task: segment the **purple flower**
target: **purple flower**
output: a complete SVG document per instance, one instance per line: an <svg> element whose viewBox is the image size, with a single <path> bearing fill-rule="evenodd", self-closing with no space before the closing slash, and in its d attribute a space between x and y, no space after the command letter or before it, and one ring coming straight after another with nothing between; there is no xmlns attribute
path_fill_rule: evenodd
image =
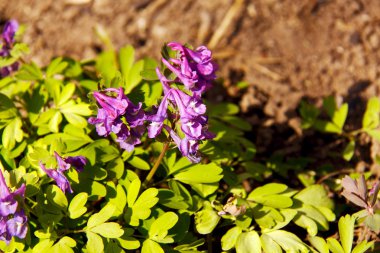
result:
<svg viewBox="0 0 380 253"><path fill-rule="evenodd" d="M27 231L27 218L22 210L19 205L19 201L23 200L24 198L26 186L23 183L20 188L11 193L6 183L2 172L0 169L0 240L4 240L8 245L13 236L21 238L25 238Z"/></svg>
<svg viewBox="0 0 380 253"><path fill-rule="evenodd" d="M13 43L15 42L14 38L15 34L18 29L19 26L16 20L11 20L5 24L1 37L3 42L1 45L0 53L0 57L8 57L10 56L11 48L13 47ZM7 76L14 71L16 71L19 67L19 62L15 62L7 66L0 68L0 76L3 77Z"/></svg>
<svg viewBox="0 0 380 253"><path fill-rule="evenodd" d="M17 21L15 20L9 20L5 25L2 33L2 37L5 43L9 45L10 44L14 43L14 38L15 34L19 27L19 25Z"/></svg>
<svg viewBox="0 0 380 253"><path fill-rule="evenodd" d="M70 193L73 193L70 183L66 177L61 170L57 169L51 169L53 168L48 169L40 162L39 164L41 168L48 176L54 180L59 188L65 193L67 189Z"/></svg>
<svg viewBox="0 0 380 253"><path fill-rule="evenodd" d="M43 163L41 161L39 164L42 170L51 178L55 181L57 185L64 193L68 190L71 193L73 193L70 183L64 174L65 170L66 171L72 166L79 172L83 171L84 167L87 163L87 159L83 156L69 156L66 158L62 158L57 152L53 152L58 164L58 168L56 169L47 169Z"/></svg>
<svg viewBox="0 0 380 253"><path fill-rule="evenodd" d="M128 98L124 95L123 90L122 88L117 89L113 88L112 88L105 89L105 92L110 93L116 93L117 97L107 95L102 92L94 92L93 94L96 100L105 112L108 118L116 119L118 117L124 113L128 106L130 102Z"/></svg>
<svg viewBox="0 0 380 253"><path fill-rule="evenodd" d="M122 88L117 89L113 88L109 88L99 92L94 92L94 97L101 108L98 109L98 113L96 118L92 117L89 118L88 122L96 126L97 133L101 136L107 136L112 133L116 134L117 138L116 141L119 143L120 147L128 151L132 151L135 145L142 143L140 139L145 129L144 124L146 116L142 108L142 103L139 103L136 107L125 95Z"/></svg>
<svg viewBox="0 0 380 253"><path fill-rule="evenodd" d="M25 238L27 231L28 227L27 226L27 218L24 213L25 212L21 211L17 213L11 218L6 222L7 231L10 236L15 236L19 238Z"/></svg>
<svg viewBox="0 0 380 253"><path fill-rule="evenodd" d="M13 236L15 236L22 239L26 237L27 232L28 228L27 223L27 215L26 217L24 213L25 212L22 211L15 213L12 218L10 217L0 217L0 240L2 240L6 242L6 244L9 244Z"/></svg>
<svg viewBox="0 0 380 253"><path fill-rule="evenodd" d="M106 116L108 116L105 110L101 108L99 110L98 108L98 113L96 118L92 117L89 118L88 121L90 124L95 125L98 135L103 136L107 136L112 132L112 128L115 120Z"/></svg>
<svg viewBox="0 0 380 253"><path fill-rule="evenodd" d="M64 161L74 167L78 172L82 172L84 169L84 167L87 163L87 159L83 156L68 156L68 157L64 159Z"/></svg>
<svg viewBox="0 0 380 253"><path fill-rule="evenodd" d="M185 137L186 138L181 139L175 131L168 126L164 126L169 133L171 137L176 144L183 156L186 156L191 162L195 163L199 163L201 159L201 158L198 153L198 142L194 140L190 140Z"/></svg>
<svg viewBox="0 0 380 253"><path fill-rule="evenodd" d="M22 186L12 193L7 186L3 175L1 169L0 171L0 215L3 216L7 216L15 213L18 207L17 195L18 196L19 196L23 199L24 197L26 185L24 184L20 185Z"/></svg>
<svg viewBox="0 0 380 253"><path fill-rule="evenodd" d="M162 129L164 120L168 117L167 113L168 103L168 97L171 96L171 90L172 92L171 88L165 95L160 104L156 113L156 114L148 116L147 120L151 121L150 125L148 127L148 137L150 138L154 138L160 134Z"/></svg>
<svg viewBox="0 0 380 253"><path fill-rule="evenodd" d="M202 102L200 97L194 96L192 97L188 95L182 91L178 89L172 89L172 93L176 104L178 108L181 118L189 118L196 117L205 113L206 111L206 107Z"/></svg>
<svg viewBox="0 0 380 253"><path fill-rule="evenodd" d="M176 42L172 42L167 45L173 50L178 51L178 57L175 59L172 58L168 60L162 58L162 61L177 77L185 86L188 89L194 93L194 95L199 96L211 86L211 81L216 79L215 71L217 70L217 66L212 60L211 55L211 51L204 46L199 47L195 50L192 50Z"/></svg>

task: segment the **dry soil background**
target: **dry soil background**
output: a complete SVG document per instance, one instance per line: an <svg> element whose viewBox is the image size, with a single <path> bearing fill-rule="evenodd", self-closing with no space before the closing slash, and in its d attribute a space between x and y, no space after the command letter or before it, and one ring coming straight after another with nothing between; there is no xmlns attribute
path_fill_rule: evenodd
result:
<svg viewBox="0 0 380 253"><path fill-rule="evenodd" d="M188 42L193 45L206 44L213 49L221 70L219 75L225 78L221 83L227 88L228 99L239 103L245 116L255 127L254 141L262 151L278 143L273 134L288 130L287 139L300 133L297 109L301 98L309 99L318 104L324 96L332 94L341 100L348 101L351 109L363 110L363 101L370 96L379 95L380 81L380 70L378 66L380 58L380 1L376 0L193 0L37 0L0 0L0 16L1 22L13 17L28 26L24 39L31 47L31 56L37 63L45 64L54 56L65 55L80 59L93 57L102 46L94 31L94 27L101 26L110 36L117 48L129 43L136 47L139 56L151 56L159 58L160 47L166 42L171 41ZM249 87L243 91L237 91L233 84L242 80L249 82ZM225 99L225 94L221 94L215 99Z"/></svg>

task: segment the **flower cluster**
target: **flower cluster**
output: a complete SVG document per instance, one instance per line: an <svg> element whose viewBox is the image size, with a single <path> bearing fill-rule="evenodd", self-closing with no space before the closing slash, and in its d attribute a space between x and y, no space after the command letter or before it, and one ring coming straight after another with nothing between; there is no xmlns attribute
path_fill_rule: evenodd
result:
<svg viewBox="0 0 380 253"><path fill-rule="evenodd" d="M21 208L19 204L20 201L23 201L26 187L23 183L20 188L11 193L6 183L2 172L0 169L0 240L4 240L8 245L13 236L20 238L25 238L28 229L27 224L27 217L24 212Z"/></svg>
<svg viewBox="0 0 380 253"><path fill-rule="evenodd" d="M159 106L154 109L153 112L146 113L142 110L140 102L136 107L125 95L122 88L109 88L102 91L94 92L93 95L99 106L97 117L93 117L89 118L88 122L96 126L97 133L101 136L107 136L113 133L117 136L116 140L122 148L128 151L133 151L135 145L142 143L140 139L146 128L144 123L148 121L148 138L155 138L161 133L162 129L166 130L176 144L183 155L187 157L193 162L200 162L200 157L198 151L199 141L213 138L216 136L208 131L208 119L205 115L206 111L206 106L202 103L201 95L211 86L211 82L215 79L216 64L211 59L211 53L206 47L202 46L194 50L185 47L178 43L173 42L168 44L171 49L178 52L177 57L168 59L162 59L162 61L167 67L171 71L177 76L174 80L170 80L162 74L157 67L156 72L163 87L164 95ZM188 91L187 93L178 88L174 87L174 83L182 83ZM169 120L170 124L164 124L164 120ZM176 129L176 124L180 124L180 129Z"/></svg>
<svg viewBox="0 0 380 253"><path fill-rule="evenodd" d="M148 127L148 136L153 139L159 134L163 128L167 131L183 155L187 157L191 161L195 163L201 161L198 152L199 141L213 138L216 136L208 131L208 119L205 115L206 111L206 107L202 102L201 96L211 85L212 80L216 78L215 72L217 68L215 63L211 59L211 52L204 46L199 47L195 51L183 46L178 43L173 42L168 44L171 49L178 52L176 58L162 59L162 61L168 69L172 71L177 77L175 80L168 80L157 67L156 72L163 86L164 96L160 104L156 113L146 118L151 123ZM170 85L174 83L182 83L189 91L190 95L179 89ZM172 127L163 123L168 118L173 120ZM170 103L173 109L168 115L168 107ZM180 129L175 128L176 122L180 123Z"/></svg>
<svg viewBox="0 0 380 253"><path fill-rule="evenodd" d="M0 57L5 58L10 56L10 53L12 48L15 41L14 38L15 34L19 27L18 22L14 20L11 20L5 24L1 37L0 52ZM16 71L19 67L19 62L15 62L10 65L0 68L0 76L3 77L8 76L11 72Z"/></svg>
<svg viewBox="0 0 380 253"><path fill-rule="evenodd" d="M172 42L167 44L171 49L178 52L176 58L162 59L162 61L168 69L169 69L176 75L179 82L183 83L188 90L192 91L194 95L199 96L206 90L211 87L211 81L216 78L215 72L217 69L217 65L212 61L211 56L211 51L204 46L199 46L196 50L192 50L180 44L181 43Z"/></svg>
<svg viewBox="0 0 380 253"><path fill-rule="evenodd" d="M69 156L66 158L62 158L57 152L53 152L56 159L58 165L58 169L47 169L43 163L41 161L39 164L42 170L51 178L56 181L57 184L60 189L65 193L67 189L70 193L74 193L69 182L64 173L66 171L72 166L79 172L83 171L85 165L86 165L87 161L85 157L83 156L72 156L74 157Z"/></svg>
<svg viewBox="0 0 380 253"><path fill-rule="evenodd" d="M142 103L139 103L136 107L125 95L122 88L117 89L113 88L109 88L102 91L92 93L98 103L101 107L98 111L97 118L93 117L89 118L88 122L96 126L97 133L101 136L108 136L111 132L117 135L116 141L120 144L120 147L128 151L132 151L135 145L142 143L140 139L145 130L144 124L145 114L143 110L141 109Z"/></svg>

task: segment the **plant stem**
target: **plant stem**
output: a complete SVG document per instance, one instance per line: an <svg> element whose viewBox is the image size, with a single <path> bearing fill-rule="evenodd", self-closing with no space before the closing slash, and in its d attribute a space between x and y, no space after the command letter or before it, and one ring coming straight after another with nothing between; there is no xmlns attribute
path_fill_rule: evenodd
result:
<svg viewBox="0 0 380 253"><path fill-rule="evenodd" d="M165 154L169 147L169 142L166 142L159 156L152 169L151 169L144 182L145 187L146 186L152 178L157 170L159 165L161 162Z"/></svg>

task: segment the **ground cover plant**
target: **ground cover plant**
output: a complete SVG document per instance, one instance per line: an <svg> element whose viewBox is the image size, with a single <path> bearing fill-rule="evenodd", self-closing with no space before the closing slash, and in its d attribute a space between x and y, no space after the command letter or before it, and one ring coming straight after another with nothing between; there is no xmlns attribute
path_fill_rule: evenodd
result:
<svg viewBox="0 0 380 253"><path fill-rule="evenodd" d="M133 47L128 45L115 52L106 36L102 38L106 48L93 60L79 61L59 56L42 68L31 62L26 62L22 56L28 52L28 46L20 42L23 28L14 20L4 25L1 42L0 119L1 139L0 162L0 250L6 252L220 252L358 252L374 251L380 224L377 196L380 187L375 174L370 171L356 172L335 171L329 166L311 170L314 161L305 156L297 159L276 156L264 161L255 156L256 146L246 137L252 126L239 116L239 107L231 103L210 103L205 98L205 94L217 84L217 65L207 47L170 42L162 46L162 57L159 61L149 58L135 60ZM338 157L346 162L355 159L355 150L359 147L358 136L363 134L375 141L379 140L380 102L378 98L369 99L360 130L347 131L344 127L349 109L347 104L338 105L332 97L327 97L322 109L306 102L299 106L304 129L314 129L338 139L345 144Z"/></svg>

